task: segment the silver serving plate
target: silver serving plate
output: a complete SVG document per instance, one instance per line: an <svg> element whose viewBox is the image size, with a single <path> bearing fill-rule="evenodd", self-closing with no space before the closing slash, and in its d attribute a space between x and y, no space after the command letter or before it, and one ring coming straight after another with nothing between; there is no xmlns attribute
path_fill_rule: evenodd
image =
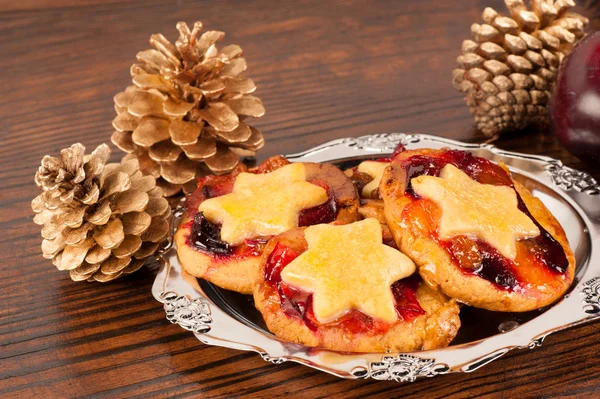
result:
<svg viewBox="0 0 600 399"><path fill-rule="evenodd" d="M375 158L391 153L399 142L409 149L424 148L450 148L466 150L496 162L504 162L511 170L515 179L523 184L549 208L564 228L577 260L576 278L569 293L551 307L537 311L519 314L489 312L466 307L461 310L463 326L452 345L443 349L405 353L345 353L308 347L280 340L268 331L249 297L223 290L186 273L179 264L175 248L167 248L159 257L161 267L152 289L154 297L163 304L169 321L191 331L202 343L242 350L256 351L264 360L277 364L292 361L342 377L351 379L368 378L401 382L453 372L471 372L499 358L514 348L536 348L551 333L600 318L600 187L591 176L563 165L560 161L552 158L504 151L488 144L468 144L429 135L392 133L333 140L307 151L286 156L292 161L315 162L330 162L346 167L355 165L362 159Z"/></svg>

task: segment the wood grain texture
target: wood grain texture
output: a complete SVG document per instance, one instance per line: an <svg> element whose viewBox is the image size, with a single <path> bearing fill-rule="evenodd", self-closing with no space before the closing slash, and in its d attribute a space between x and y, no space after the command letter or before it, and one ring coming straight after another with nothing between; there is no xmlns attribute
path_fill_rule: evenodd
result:
<svg viewBox="0 0 600 399"><path fill-rule="evenodd" d="M0 1L0 143L0 397L22 398L77 397L277 397L445 397L593 397L600 393L599 322L552 335L539 350L514 352L472 374L442 376L406 385L368 380L346 381L296 364L270 365L255 354L202 345L188 332L166 321L163 309L149 294L155 272L146 269L109 285L76 283L41 257L39 229L33 222L29 202L38 193L32 179L41 159L79 140L90 148L109 140L114 112L111 97L129 83L128 69L138 51L146 48L150 34L160 32L174 39L176 22L202 20L207 28L227 31L225 42L241 44L249 63L248 75L254 79L268 112L255 124L265 132L267 143L260 157L299 151L333 138L391 131L420 132L471 141L482 141L462 98L450 85L451 73L462 40L469 35L469 25L486 5L502 8L502 0L396 1L392 0L200 1L31 1ZM581 163L564 151L549 133L529 132L500 140L496 145L506 149L553 156L600 179L600 168ZM600 26L599 4L589 1L580 10L592 18L592 27ZM115 149L112 160L123 156Z"/></svg>

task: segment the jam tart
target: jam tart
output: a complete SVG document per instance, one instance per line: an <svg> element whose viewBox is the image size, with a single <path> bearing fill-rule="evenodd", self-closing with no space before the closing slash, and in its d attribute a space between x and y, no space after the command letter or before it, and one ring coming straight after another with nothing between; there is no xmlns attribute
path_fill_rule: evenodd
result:
<svg viewBox="0 0 600 399"><path fill-rule="evenodd" d="M510 173L505 167L463 151L422 149L401 152L394 157L383 175L379 190L384 202L385 218L399 248L415 262L423 279L432 287L438 288L447 295L469 305L495 311L528 311L551 304L563 296L573 281L575 269L575 259L562 227L540 200L532 196L528 189L511 178Z"/></svg>
<svg viewBox="0 0 600 399"><path fill-rule="evenodd" d="M265 248L254 287L254 300L270 331L281 339L309 346L341 351L360 352L409 351L445 347L453 340L460 326L459 309L456 301L431 288L421 280L412 261L396 249L383 243L381 225L376 219L369 218L346 225L321 225L292 229L273 238Z"/></svg>

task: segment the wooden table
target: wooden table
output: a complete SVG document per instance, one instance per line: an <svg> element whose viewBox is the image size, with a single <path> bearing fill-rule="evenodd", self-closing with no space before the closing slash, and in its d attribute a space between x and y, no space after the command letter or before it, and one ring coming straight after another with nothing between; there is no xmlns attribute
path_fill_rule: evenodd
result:
<svg viewBox="0 0 600 399"><path fill-rule="evenodd" d="M391 0L287 1L167 1L0 0L0 88L1 152L0 187L0 396L14 398L85 397L271 397L290 394L294 397L453 397L600 396L599 322L552 335L540 349L516 351L472 374L448 375L404 385L371 380L347 381L290 362L275 366L264 361L256 354L202 345L190 333L167 321L161 305L150 294L154 273L146 269L111 284L75 283L41 256L39 227L33 224L29 201L39 192L32 180L41 158L79 141L91 149L110 138L114 94L130 83L129 67L138 51L146 48L151 33L161 32L174 39L176 22L202 20L207 28L227 31L226 42L242 45L249 63L247 74L255 80L268 113L255 123L265 132L267 143L259 157L300 151L330 139L379 132L421 132L470 141L482 141L460 94L451 87L451 73L462 40L469 36L469 25L487 4L502 10L502 0L395 1ZM580 162L563 150L549 133L527 132L502 139L495 144L504 149L551 155L600 179L600 168ZM589 1L581 10L592 18L592 28L600 25L599 5ZM115 148L111 159L118 160L123 155Z"/></svg>

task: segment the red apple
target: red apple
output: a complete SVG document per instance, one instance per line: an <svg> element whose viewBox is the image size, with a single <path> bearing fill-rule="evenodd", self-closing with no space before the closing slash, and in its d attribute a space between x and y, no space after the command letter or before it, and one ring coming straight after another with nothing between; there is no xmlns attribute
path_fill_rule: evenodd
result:
<svg viewBox="0 0 600 399"><path fill-rule="evenodd" d="M569 152L581 159L600 164L600 30L585 37L575 46L570 54L563 60L555 83L550 105L551 128L560 141Z"/></svg>

